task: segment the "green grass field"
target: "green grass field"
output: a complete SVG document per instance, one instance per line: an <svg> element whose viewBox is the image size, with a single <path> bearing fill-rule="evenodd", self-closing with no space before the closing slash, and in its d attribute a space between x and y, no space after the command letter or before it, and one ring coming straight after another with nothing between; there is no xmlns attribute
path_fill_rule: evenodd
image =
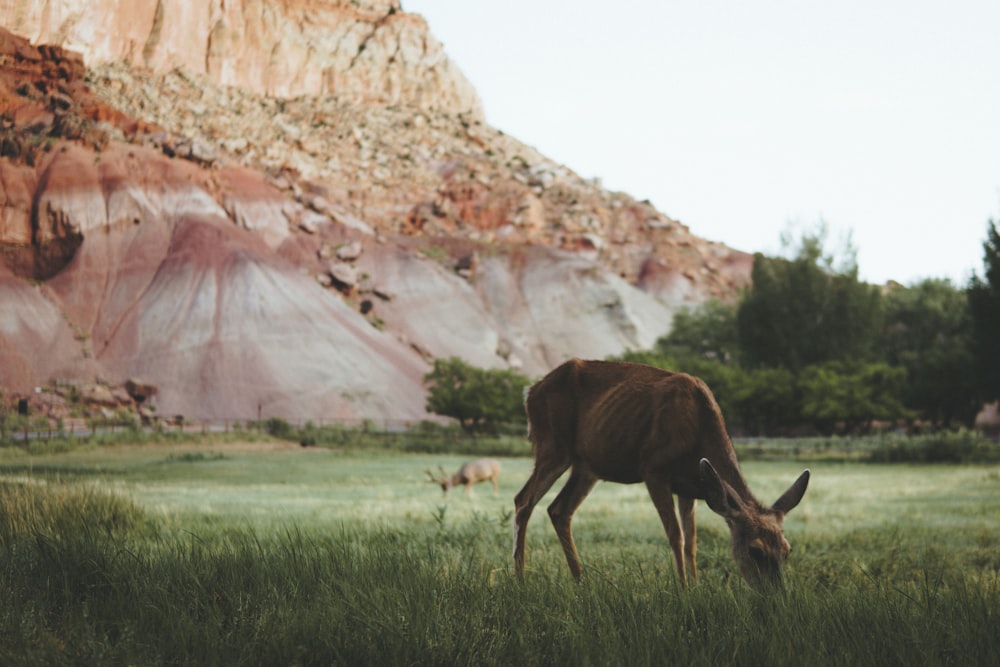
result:
<svg viewBox="0 0 1000 667"><path fill-rule="evenodd" d="M0 664L539 664L836 664L1000 664L1000 465L887 465L816 462L806 499L785 521L792 548L785 594L763 594L750 590L735 572L724 522L699 503L699 583L680 589L660 523L643 486L599 485L578 512L573 528L585 567L584 581L573 583L544 509L561 483L539 505L529 527L526 579L514 580L510 555L513 496L531 473L529 458L505 459L499 495L486 483L467 496L457 489L446 497L426 480L426 468L454 470L466 457L305 448L278 442L86 447L34 457L16 448L0 452ZM804 467L801 462L747 461L742 466L752 489L765 503L774 500Z"/></svg>

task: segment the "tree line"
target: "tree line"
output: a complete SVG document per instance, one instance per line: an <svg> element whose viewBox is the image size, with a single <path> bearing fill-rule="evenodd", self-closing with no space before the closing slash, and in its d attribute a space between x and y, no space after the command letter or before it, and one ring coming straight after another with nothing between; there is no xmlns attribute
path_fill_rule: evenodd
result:
<svg viewBox="0 0 1000 667"><path fill-rule="evenodd" d="M650 350L629 352L616 358L690 373L704 379L714 392L731 430L748 435L865 433L879 423L902 424L916 431L971 427L983 404L1000 399L1000 233L991 219L983 246L983 275L974 274L966 286L956 286L949 279L928 278L911 285L872 286L859 279L856 251L849 243L838 253L828 251L825 227L804 233L799 240L785 239L786 256L754 255L751 284L734 303L715 301L676 314L671 331ZM488 431L505 422L523 420L522 390L531 380L515 371L477 369L454 358L437 361L425 380L429 386L428 411L456 418L469 431Z"/></svg>

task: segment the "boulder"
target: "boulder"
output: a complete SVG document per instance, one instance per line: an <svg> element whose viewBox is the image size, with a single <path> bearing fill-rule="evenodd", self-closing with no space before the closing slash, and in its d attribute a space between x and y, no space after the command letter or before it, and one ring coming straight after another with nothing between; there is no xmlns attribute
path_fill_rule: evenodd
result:
<svg viewBox="0 0 1000 667"><path fill-rule="evenodd" d="M359 278L359 272L355 265L342 262L334 262L329 265L328 270L335 286L339 289L348 291L352 290L357 286Z"/></svg>
<svg viewBox="0 0 1000 667"><path fill-rule="evenodd" d="M337 248L336 253L336 257L341 260L347 262L351 262L358 259L361 255L363 251L363 247L360 241L353 241Z"/></svg>
<svg viewBox="0 0 1000 667"><path fill-rule="evenodd" d="M125 383L124 387L130 397L138 404L145 404L157 394L158 388L154 384L140 380L130 378Z"/></svg>

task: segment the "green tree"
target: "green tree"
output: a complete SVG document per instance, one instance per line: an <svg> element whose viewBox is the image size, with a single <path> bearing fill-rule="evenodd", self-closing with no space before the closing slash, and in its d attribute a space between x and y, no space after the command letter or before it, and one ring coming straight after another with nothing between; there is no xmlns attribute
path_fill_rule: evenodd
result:
<svg viewBox="0 0 1000 667"><path fill-rule="evenodd" d="M991 401L1000 399L1000 318L1000 234L995 221L990 220L988 224L987 237L983 244L984 276L974 275L967 291L973 324L974 340L974 349L977 371L976 378L983 400Z"/></svg>
<svg viewBox="0 0 1000 667"><path fill-rule="evenodd" d="M752 285L741 302L737 315L739 337L743 363L750 367L785 368L795 373L810 365L833 361L868 362L872 357L882 326L881 296L878 288L859 281L854 248L849 245L839 263L837 257L824 254L825 229L821 227L817 232L804 235L792 259L768 257L756 254L752 271Z"/></svg>
<svg viewBox="0 0 1000 667"><path fill-rule="evenodd" d="M885 295L884 359L889 363L907 369L907 380L903 397L905 405L936 427L949 427L955 421L970 427L982 403L976 381L972 319L967 294L955 287L946 279L928 279L909 287L897 287Z"/></svg>
<svg viewBox="0 0 1000 667"><path fill-rule="evenodd" d="M741 425L748 433L756 435L773 434L781 428L796 425L801 419L800 399L795 374L784 368L762 368L744 371L734 399Z"/></svg>
<svg viewBox="0 0 1000 667"><path fill-rule="evenodd" d="M523 390L531 382L526 376L510 369L483 369L472 366L457 357L435 360L433 370L424 376L424 382L429 385L426 408L429 412L457 419L463 429L469 432L476 432L495 429L498 424L524 420Z"/></svg>
<svg viewBox="0 0 1000 667"><path fill-rule="evenodd" d="M802 397L802 416L812 421L819 431L829 433L839 430L845 434L869 430L873 420L892 421L905 416L906 412L901 399L906 377L905 369L882 363L856 364L835 361L809 366L799 374L798 382Z"/></svg>
<svg viewBox="0 0 1000 667"><path fill-rule="evenodd" d="M683 308L674 315L670 333L656 341L656 351L660 354L674 359L697 358L717 361L723 363L738 363L739 337L735 306L713 299L702 304L696 308Z"/></svg>

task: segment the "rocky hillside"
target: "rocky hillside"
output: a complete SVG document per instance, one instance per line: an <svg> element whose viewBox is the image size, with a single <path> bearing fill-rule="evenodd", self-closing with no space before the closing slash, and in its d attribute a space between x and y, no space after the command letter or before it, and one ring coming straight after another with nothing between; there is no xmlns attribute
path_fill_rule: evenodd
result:
<svg viewBox="0 0 1000 667"><path fill-rule="evenodd" d="M105 394L122 385L156 387L155 408L160 414L213 418L424 418L422 377L435 357L458 355L479 366L516 366L535 376L570 356L600 357L650 345L667 330L677 306L732 295L748 279L750 257L693 236L687 227L623 193L610 193L483 122L479 100L420 19L391 2L320 2L315 0L214 3L194 17L182 2L143 0L127 3L128 21L108 2L39 2L0 7L0 24L33 39L84 48L82 57L58 46L36 46L9 33L0 38L0 114L0 384L10 396L44 385Z"/></svg>

